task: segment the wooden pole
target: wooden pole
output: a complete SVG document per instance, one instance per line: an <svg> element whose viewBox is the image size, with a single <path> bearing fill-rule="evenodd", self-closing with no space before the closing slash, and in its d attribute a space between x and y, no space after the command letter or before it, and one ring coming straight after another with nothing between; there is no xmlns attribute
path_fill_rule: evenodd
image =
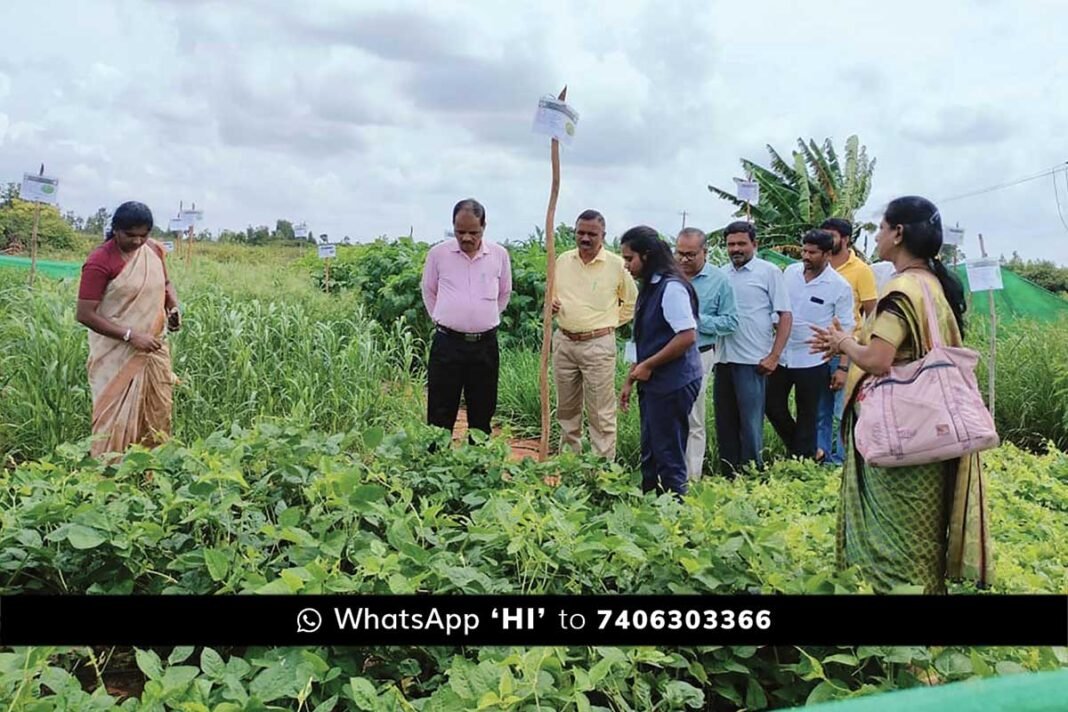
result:
<svg viewBox="0 0 1068 712"><path fill-rule="evenodd" d="M31 235L31 262L29 278L29 287L33 287L35 280L38 243L38 235L41 205L40 201L35 201L34 221L32 226ZM44 172L44 165L42 162L38 176L43 176Z"/></svg>
<svg viewBox="0 0 1068 712"><path fill-rule="evenodd" d="M539 378L541 405L541 434L539 446L539 461L547 460L551 426L549 409L548 368L551 346L552 316L552 305L555 282L555 212L558 198L560 181L559 141L554 137L551 141L551 162L552 176L550 193L546 216L545 227L547 266L545 301L543 312L543 334ZM567 87L565 86L557 98L562 101L566 100Z"/></svg>
<svg viewBox="0 0 1068 712"><path fill-rule="evenodd" d="M324 261L324 284L325 290L329 295L330 287L330 274L329 272L330 258L326 258Z"/></svg>
<svg viewBox="0 0 1068 712"><path fill-rule="evenodd" d="M989 407L992 416L994 415L995 407L995 391L997 319L995 305L994 290L987 291L990 315L990 359L988 371ZM987 254L981 232L978 236L982 258L986 258Z"/></svg>

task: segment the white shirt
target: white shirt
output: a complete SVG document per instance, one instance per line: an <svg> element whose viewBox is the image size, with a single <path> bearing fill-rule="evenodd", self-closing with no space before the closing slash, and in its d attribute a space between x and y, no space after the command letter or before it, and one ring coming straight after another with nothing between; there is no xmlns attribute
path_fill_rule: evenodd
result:
<svg viewBox="0 0 1068 712"><path fill-rule="evenodd" d="M880 261L870 265L876 279L877 289L880 297L882 296L883 288L893 276L896 272L893 263L888 261Z"/></svg>
<svg viewBox="0 0 1068 712"><path fill-rule="evenodd" d="M665 287L661 302L662 314L675 333L691 329L696 329L697 324L694 318L690 298L685 286L676 281L669 281ZM651 276L650 282L656 285L662 278L662 273Z"/></svg>
<svg viewBox="0 0 1068 712"><path fill-rule="evenodd" d="M811 326L825 327L831 324L834 317L838 318L844 332L851 333L855 326L853 291L850 283L828 264L819 275L806 282L803 263L799 262L790 265L783 271L793 315L793 323L790 335L781 360L782 366L793 369L810 368L823 364L822 354L809 354L810 346L805 342L813 337Z"/></svg>
<svg viewBox="0 0 1068 712"><path fill-rule="evenodd" d="M717 338L717 363L731 363L755 365L771 353L775 337L774 324L777 319L776 313L791 311L791 303L783 278L783 273L776 265L755 256L739 269L730 262L720 268L727 277L734 291L738 314L738 326L732 334Z"/></svg>

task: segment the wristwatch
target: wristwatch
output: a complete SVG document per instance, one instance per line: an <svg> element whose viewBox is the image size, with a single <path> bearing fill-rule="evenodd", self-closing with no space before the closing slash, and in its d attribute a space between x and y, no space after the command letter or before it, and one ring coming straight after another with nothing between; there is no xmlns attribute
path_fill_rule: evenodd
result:
<svg viewBox="0 0 1068 712"><path fill-rule="evenodd" d="M849 366L840 364L839 366L838 364L837 370L845 372L849 372Z"/></svg>

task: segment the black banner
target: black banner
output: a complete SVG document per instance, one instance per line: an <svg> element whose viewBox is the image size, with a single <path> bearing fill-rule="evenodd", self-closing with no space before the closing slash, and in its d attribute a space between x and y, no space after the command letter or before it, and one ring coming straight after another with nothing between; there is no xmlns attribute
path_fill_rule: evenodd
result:
<svg viewBox="0 0 1068 712"><path fill-rule="evenodd" d="M341 645L364 646L403 645L937 645L1068 645L1068 596L1041 595L911 596L842 595L838 596L430 596L25 596L0 596L0 644L5 645Z"/></svg>

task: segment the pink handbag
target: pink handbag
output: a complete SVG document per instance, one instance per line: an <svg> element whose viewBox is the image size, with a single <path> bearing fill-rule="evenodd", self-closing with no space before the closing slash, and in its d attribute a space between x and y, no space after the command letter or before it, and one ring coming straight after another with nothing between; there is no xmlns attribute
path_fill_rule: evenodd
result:
<svg viewBox="0 0 1068 712"><path fill-rule="evenodd" d="M919 279L924 292L925 309L933 346L922 358L905 365L892 367L888 376L869 378L862 384L856 398L861 405L854 433L856 447L866 462L879 467L911 466L955 459L970 453L997 447L999 440L993 419L983 401L974 372L980 356L969 348L943 346L931 292L925 279Z"/></svg>

